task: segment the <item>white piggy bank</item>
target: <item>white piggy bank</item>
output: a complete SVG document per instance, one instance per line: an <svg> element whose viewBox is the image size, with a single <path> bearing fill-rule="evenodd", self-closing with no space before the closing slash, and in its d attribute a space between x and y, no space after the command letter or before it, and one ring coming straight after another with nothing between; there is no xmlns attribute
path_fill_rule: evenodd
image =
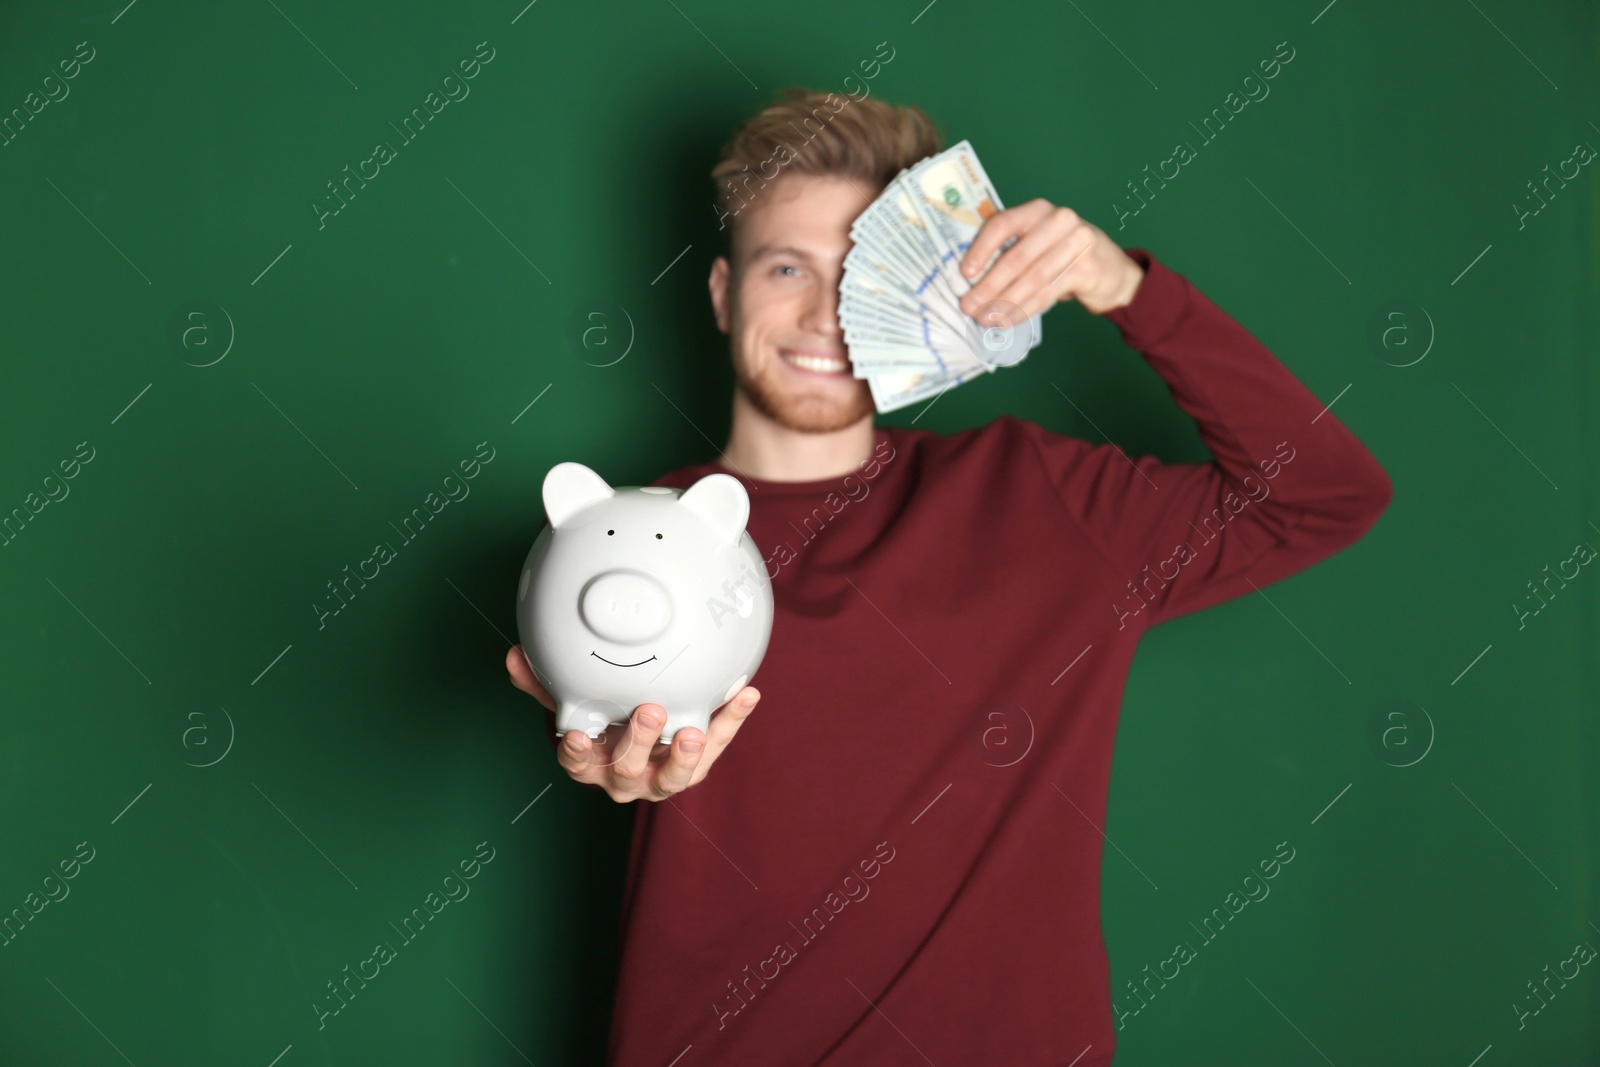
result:
<svg viewBox="0 0 1600 1067"><path fill-rule="evenodd" d="M707 731L711 714L750 681L766 652L773 620L773 598L762 557L745 528L750 506L744 486L727 473L708 474L686 490L666 487L610 487L594 470L575 462L562 462L547 472L541 492L550 525L541 531L527 556L518 589L517 618L523 648L540 681L557 701L555 732L580 729L594 739L611 723L626 722L640 703L659 704L668 715L659 740L666 743L685 725Z"/></svg>

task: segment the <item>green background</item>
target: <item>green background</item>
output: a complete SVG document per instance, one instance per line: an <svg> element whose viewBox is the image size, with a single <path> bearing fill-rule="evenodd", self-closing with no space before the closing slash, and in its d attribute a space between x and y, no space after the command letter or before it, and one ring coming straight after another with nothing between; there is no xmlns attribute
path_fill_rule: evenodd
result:
<svg viewBox="0 0 1600 1067"><path fill-rule="evenodd" d="M0 913L10 914L85 840L95 857L0 953L0 1062L36 1064L595 1063L603 1046L630 811L570 782L552 759L538 705L506 682L515 580L542 516L537 486L551 464L575 458L628 485L709 457L727 435L731 371L704 289L719 242L706 172L735 123L789 83L833 90L885 40L895 55L870 86L971 140L1008 204L1046 196L1181 272L1271 348L1379 456L1397 491L1387 514L1356 546L1279 586L1152 630L1133 665L1114 764L1102 889L1116 999L1285 839L1298 851L1272 888L1118 1034L1120 1064L1600 1063L1600 975L1587 968L1520 1030L1513 1006L1581 940L1600 947L1594 883L1596 570L1590 566L1521 631L1510 605L1582 540L1597 546L1595 165L1519 228L1512 203L1581 141L1600 147L1596 12L1583 2L1112 4L570 2L216 5L212 3L7 4L0 14L0 110L10 112L85 40L96 57L1 150L0 514L20 506L86 440L95 458L0 551ZM1065 305L1026 362L949 393L915 425L952 433L1006 413L1173 461L1207 460L1193 424L1110 324ZM325 1030L310 1005L483 842L495 859ZM494 60L323 229L311 205L484 40ZM351 604L319 628L314 605L483 441L495 458ZM1285 40L1296 56L1211 144L1191 130ZM1185 138L1199 155L1121 230L1111 204ZM1378 344L1371 324L1399 308L1406 329Z"/></svg>

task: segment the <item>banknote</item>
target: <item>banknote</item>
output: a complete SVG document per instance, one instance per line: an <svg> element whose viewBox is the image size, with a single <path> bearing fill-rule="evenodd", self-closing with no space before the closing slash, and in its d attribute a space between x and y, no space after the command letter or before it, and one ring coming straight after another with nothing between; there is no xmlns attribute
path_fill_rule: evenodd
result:
<svg viewBox="0 0 1600 1067"><path fill-rule="evenodd" d="M960 274L959 263L984 223L1005 207L968 140L902 170L851 224L852 247L846 257L839 289L838 315L855 377L867 379L877 411L884 412L935 398L944 391L1019 361L1043 340L1040 315L1023 318L1018 310L995 304L979 310L977 319L961 310L960 301L1015 241L1014 237L988 256L979 273L970 279Z"/></svg>

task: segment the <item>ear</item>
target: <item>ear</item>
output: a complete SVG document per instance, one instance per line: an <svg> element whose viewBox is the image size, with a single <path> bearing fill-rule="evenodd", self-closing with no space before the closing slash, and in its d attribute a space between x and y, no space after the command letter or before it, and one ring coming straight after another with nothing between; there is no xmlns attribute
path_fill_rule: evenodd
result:
<svg viewBox="0 0 1600 1067"><path fill-rule="evenodd" d="M719 542L731 545L739 541L749 517L749 500L744 488L734 476L723 473L712 473L698 480L678 498L678 503L695 513L711 527Z"/></svg>
<svg viewBox="0 0 1600 1067"><path fill-rule="evenodd" d="M542 493L545 508L552 528L560 528L570 521L576 513L592 504L614 496L614 490L593 470L577 462L562 462L551 468L544 479Z"/></svg>
<svg viewBox="0 0 1600 1067"><path fill-rule="evenodd" d="M730 331L728 294L731 266L727 256L719 256L713 262L708 279L708 287L718 330L726 334Z"/></svg>

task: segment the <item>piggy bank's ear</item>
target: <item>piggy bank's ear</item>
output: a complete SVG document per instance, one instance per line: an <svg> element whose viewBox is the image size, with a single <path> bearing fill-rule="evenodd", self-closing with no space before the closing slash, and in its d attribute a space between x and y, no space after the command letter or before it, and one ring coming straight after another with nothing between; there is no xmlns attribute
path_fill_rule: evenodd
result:
<svg viewBox="0 0 1600 1067"><path fill-rule="evenodd" d="M608 499L614 495L614 490L593 470L577 462L562 462L551 468L544 479L542 493L545 510L553 528L561 528L578 512L592 504Z"/></svg>
<svg viewBox="0 0 1600 1067"><path fill-rule="evenodd" d="M728 544L738 543L749 517L749 501L745 490L736 478L724 473L712 473L698 480L678 498L678 503L695 513L711 527L720 542Z"/></svg>

